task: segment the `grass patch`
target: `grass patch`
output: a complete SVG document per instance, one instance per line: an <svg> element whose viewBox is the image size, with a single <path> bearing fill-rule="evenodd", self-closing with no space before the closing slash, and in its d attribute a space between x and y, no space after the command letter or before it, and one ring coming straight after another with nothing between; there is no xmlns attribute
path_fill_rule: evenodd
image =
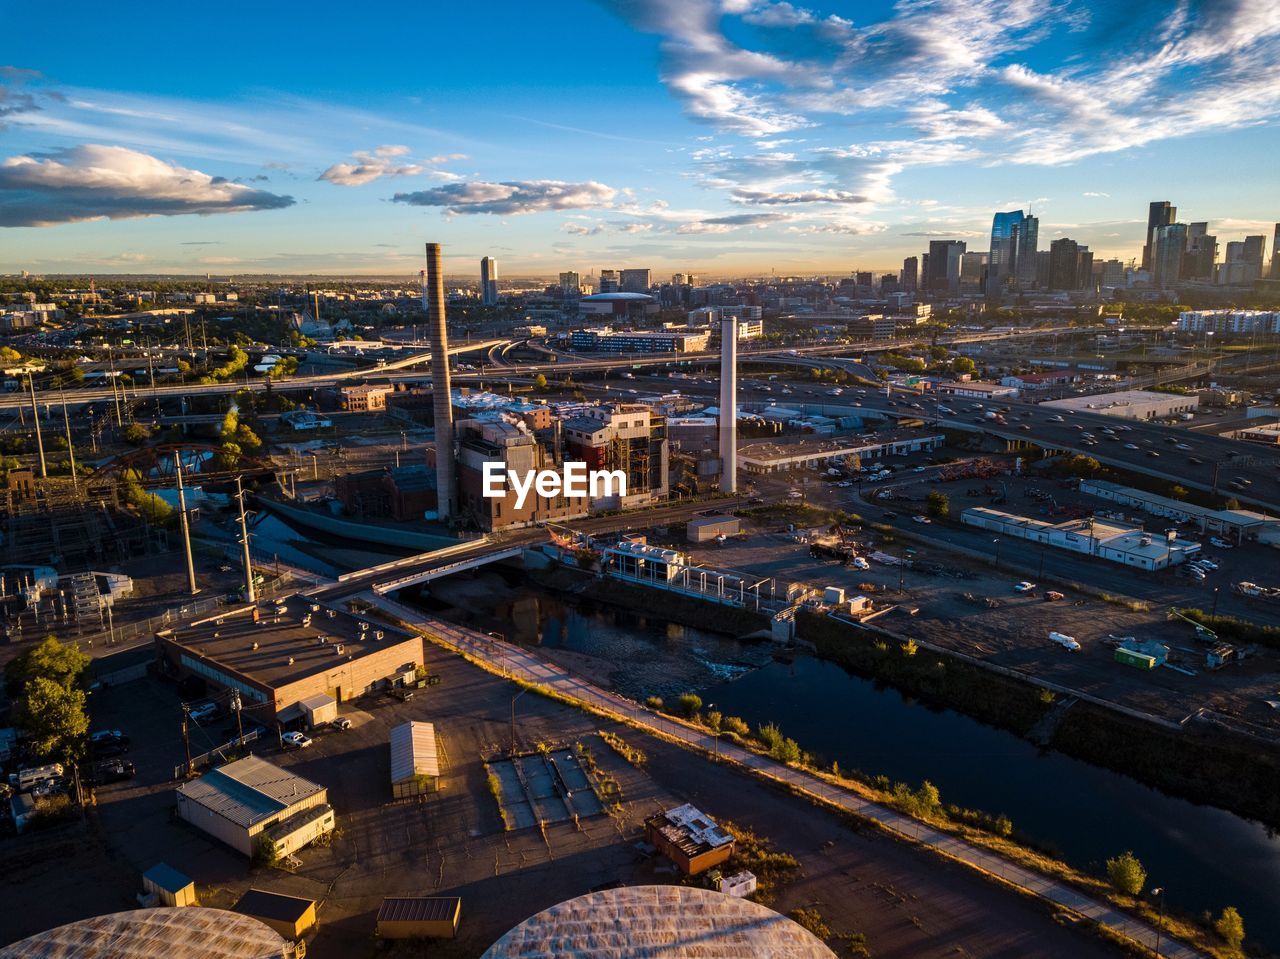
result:
<svg viewBox="0 0 1280 959"><path fill-rule="evenodd" d="M495 771L487 766L487 782L488 788L496 803L503 826L504 831L510 831L511 827L502 798L501 782Z"/></svg>
<svg viewBox="0 0 1280 959"><path fill-rule="evenodd" d="M746 827L722 820L721 826L735 837L734 851L722 870L727 876L747 869L757 877L757 888L751 898L763 904L772 902L784 886L797 877L801 865L793 855L775 849L771 840Z"/></svg>
<svg viewBox="0 0 1280 959"><path fill-rule="evenodd" d="M637 768L642 768L647 761L647 756L642 750L631 745L618 734L602 730L599 734L603 741L622 757L626 761Z"/></svg>

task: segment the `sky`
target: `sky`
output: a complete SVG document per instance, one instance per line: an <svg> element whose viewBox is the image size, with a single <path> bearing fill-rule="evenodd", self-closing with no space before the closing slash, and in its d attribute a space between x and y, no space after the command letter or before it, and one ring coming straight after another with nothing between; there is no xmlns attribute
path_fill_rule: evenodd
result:
<svg viewBox="0 0 1280 959"><path fill-rule="evenodd" d="M1138 257L1150 200L1170 200L1184 222L1207 220L1221 244L1257 232L1270 237L1280 214L1280 0L909 0L803 4L765 0L495 0L482 4L384 2L369 9L320 0L305 5L226 2L187 13L169 2L71 3L52 6L13 3L3 16L9 42L0 53L0 272L416 275L426 241L443 243L449 273L476 274L480 256L496 256L503 278L633 267L723 277L893 271L935 239L960 239L985 252L993 212L1020 208L1039 215L1041 246L1067 235L1106 257Z"/></svg>

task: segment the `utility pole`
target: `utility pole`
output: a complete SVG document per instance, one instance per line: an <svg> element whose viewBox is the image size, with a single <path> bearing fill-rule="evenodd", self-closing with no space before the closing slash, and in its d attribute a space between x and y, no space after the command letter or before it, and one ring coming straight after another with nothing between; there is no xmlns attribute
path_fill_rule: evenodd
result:
<svg viewBox="0 0 1280 959"><path fill-rule="evenodd" d="M251 603L256 602L256 593L254 585L249 536L244 505L244 494L240 475L236 477L237 490L236 496L239 506L239 519L242 536L243 559L246 587L246 600Z"/></svg>
<svg viewBox="0 0 1280 959"><path fill-rule="evenodd" d="M69 415L65 398L65 394L62 394L62 404L64 415L64 422L71 474L73 482L73 490L78 496L78 480L76 470L76 465L72 440L72 435L69 423Z"/></svg>
<svg viewBox="0 0 1280 959"><path fill-rule="evenodd" d="M192 763L189 736L189 707L185 702L182 706L183 714L181 724L181 729L186 759L186 775L190 777L192 770Z"/></svg>
<svg viewBox="0 0 1280 959"><path fill-rule="evenodd" d="M47 471L39 414L34 386L33 373L28 372L28 376L35 431L39 455L41 478L47 478Z"/></svg>
<svg viewBox="0 0 1280 959"><path fill-rule="evenodd" d="M188 579L188 586L190 594L194 596L198 593L190 535L189 518L186 505L182 473L181 456L180 452L175 450L174 455L180 518L180 526L183 539Z"/></svg>
<svg viewBox="0 0 1280 959"><path fill-rule="evenodd" d="M110 372L113 394L113 399L115 406L117 425L118 428L122 428L122 416L119 397L117 390L116 376L113 355L109 346L108 349L108 355Z"/></svg>
<svg viewBox="0 0 1280 959"><path fill-rule="evenodd" d="M242 706L239 690L233 690L230 705L236 716L237 721L238 743L243 749L243 743Z"/></svg>

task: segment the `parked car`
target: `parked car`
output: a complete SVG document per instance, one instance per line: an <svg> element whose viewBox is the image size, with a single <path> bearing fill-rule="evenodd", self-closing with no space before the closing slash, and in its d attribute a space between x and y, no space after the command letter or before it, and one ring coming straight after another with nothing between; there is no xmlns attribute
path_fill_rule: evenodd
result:
<svg viewBox="0 0 1280 959"><path fill-rule="evenodd" d="M1028 581L1022 581L1015 584L1013 588L1016 592L1025 593L1035 589L1036 584Z"/></svg>
<svg viewBox="0 0 1280 959"><path fill-rule="evenodd" d="M132 779L136 774L136 767L132 762L119 759L113 759L108 761L92 764L84 778L86 784L92 786L102 785Z"/></svg>
<svg viewBox="0 0 1280 959"><path fill-rule="evenodd" d="M286 749L302 749L312 746L312 739L300 732L292 731L282 734L282 741Z"/></svg>
<svg viewBox="0 0 1280 959"><path fill-rule="evenodd" d="M390 696L404 702L411 700L414 696L414 689L403 687L391 687L388 692Z"/></svg>
<svg viewBox="0 0 1280 959"><path fill-rule="evenodd" d="M854 557L851 562L854 567L859 570L866 570L870 569L870 564L864 557Z"/></svg>
<svg viewBox="0 0 1280 959"><path fill-rule="evenodd" d="M1220 538L1215 536L1210 538L1209 542L1213 546L1220 549L1232 549L1234 545Z"/></svg>
<svg viewBox="0 0 1280 959"><path fill-rule="evenodd" d="M913 522L920 524L930 524L932 519L922 514L917 514L912 517Z"/></svg>
<svg viewBox="0 0 1280 959"><path fill-rule="evenodd" d="M350 729L352 725L351 720L345 717L341 717L331 721L329 725L335 729L341 731L345 731Z"/></svg>
<svg viewBox="0 0 1280 959"><path fill-rule="evenodd" d="M1207 569L1211 571L1215 571L1219 569L1219 564L1215 561L1206 557L1201 557L1193 560L1193 565Z"/></svg>
<svg viewBox="0 0 1280 959"><path fill-rule="evenodd" d="M190 719L198 723L203 723L218 716L219 708L217 704L212 702L208 702L189 707L188 715Z"/></svg>
<svg viewBox="0 0 1280 959"><path fill-rule="evenodd" d="M923 465L919 465L913 468L913 472L917 473L921 473L927 471L927 467Z"/></svg>

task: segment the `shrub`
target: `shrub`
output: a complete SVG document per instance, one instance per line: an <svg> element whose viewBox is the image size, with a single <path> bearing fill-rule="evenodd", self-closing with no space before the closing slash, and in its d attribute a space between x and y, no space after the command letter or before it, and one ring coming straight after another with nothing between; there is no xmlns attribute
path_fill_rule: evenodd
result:
<svg viewBox="0 0 1280 959"><path fill-rule="evenodd" d="M1106 870L1110 883L1119 891L1132 896L1137 896L1145 885L1147 873L1144 867L1131 851L1126 851L1119 856L1106 860Z"/></svg>
<svg viewBox="0 0 1280 959"><path fill-rule="evenodd" d="M645 703L648 708L659 711L664 710L665 706L663 698L655 695L647 697Z"/></svg>
<svg viewBox="0 0 1280 959"><path fill-rule="evenodd" d="M729 733L739 736L746 736L749 732L749 726L744 720L739 717L733 716L728 716L723 718L722 727L723 731Z"/></svg>
<svg viewBox="0 0 1280 959"><path fill-rule="evenodd" d="M1217 933L1232 950L1240 952L1245 936L1245 932L1243 920L1238 910L1231 905L1223 909L1219 917L1214 923L1214 928Z"/></svg>
<svg viewBox="0 0 1280 959"><path fill-rule="evenodd" d="M818 938L824 940L830 939L832 933L830 927L826 924L822 916L816 909L808 908L798 908L791 911L787 916Z"/></svg>
<svg viewBox="0 0 1280 959"><path fill-rule="evenodd" d="M701 710L703 705L703 701L699 696L693 693L684 693L679 697L678 702L680 713L689 718L695 718Z"/></svg>

